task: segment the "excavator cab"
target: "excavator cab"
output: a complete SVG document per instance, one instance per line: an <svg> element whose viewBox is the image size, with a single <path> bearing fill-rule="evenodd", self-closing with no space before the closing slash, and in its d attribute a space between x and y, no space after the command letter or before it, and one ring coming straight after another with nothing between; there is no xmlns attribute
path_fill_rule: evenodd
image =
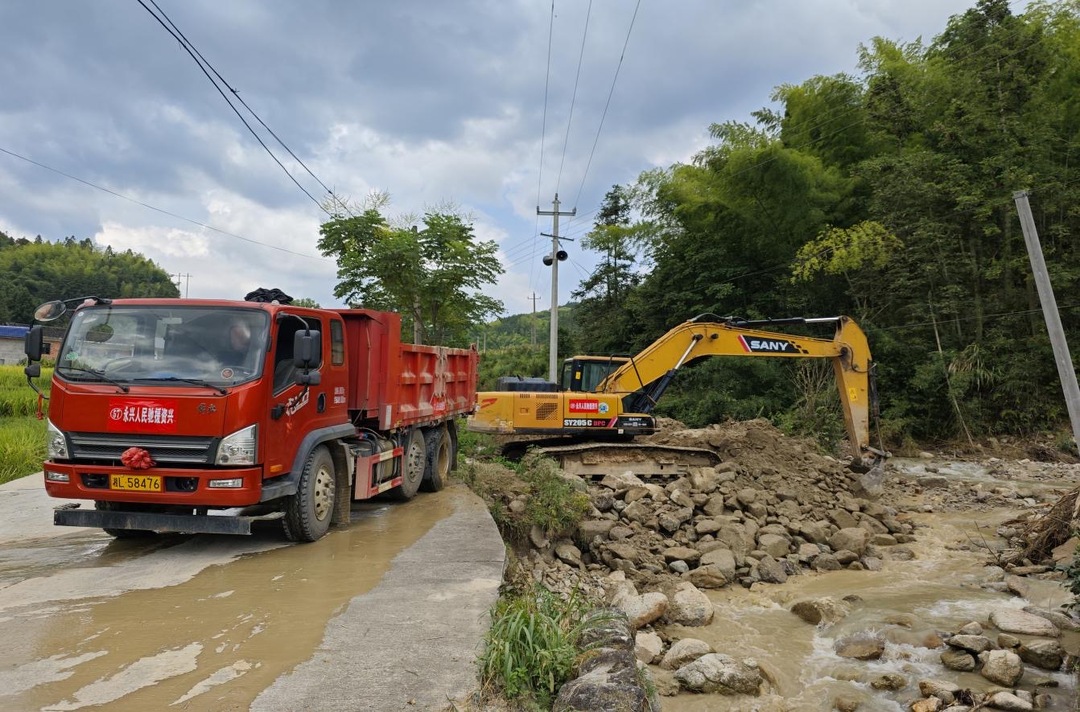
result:
<svg viewBox="0 0 1080 712"><path fill-rule="evenodd" d="M628 357L575 356L564 361L560 381L561 390L573 392L594 392L599 384L611 374L629 361Z"/></svg>

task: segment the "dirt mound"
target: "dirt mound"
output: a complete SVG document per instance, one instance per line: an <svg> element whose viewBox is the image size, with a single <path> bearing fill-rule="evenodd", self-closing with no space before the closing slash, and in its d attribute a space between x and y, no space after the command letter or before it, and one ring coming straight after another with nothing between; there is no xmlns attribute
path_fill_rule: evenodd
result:
<svg viewBox="0 0 1080 712"><path fill-rule="evenodd" d="M767 420L733 421L695 429L687 428L676 420L660 419L660 429L656 434L640 440L650 443L710 449L717 453L723 462L733 463L740 484L792 495L798 501L820 503L827 501L824 495L833 493L831 485L839 485L849 492L858 490L856 476L836 459L819 453L811 440L786 436Z"/></svg>

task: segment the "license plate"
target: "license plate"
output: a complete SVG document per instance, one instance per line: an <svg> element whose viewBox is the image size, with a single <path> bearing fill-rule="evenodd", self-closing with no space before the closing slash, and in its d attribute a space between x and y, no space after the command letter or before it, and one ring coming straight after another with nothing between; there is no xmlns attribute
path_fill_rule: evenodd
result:
<svg viewBox="0 0 1080 712"><path fill-rule="evenodd" d="M157 476L118 474L112 474L110 477L110 490L153 492L162 492L162 481L161 477Z"/></svg>

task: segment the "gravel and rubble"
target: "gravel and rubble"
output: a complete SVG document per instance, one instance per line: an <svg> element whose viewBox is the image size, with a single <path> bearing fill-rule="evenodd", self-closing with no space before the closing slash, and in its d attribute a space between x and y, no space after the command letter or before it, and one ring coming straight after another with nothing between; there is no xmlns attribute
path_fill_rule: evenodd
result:
<svg viewBox="0 0 1080 712"><path fill-rule="evenodd" d="M1017 515L991 536L973 539L964 545L990 565L987 586L1023 596L1025 577L1062 579L1061 562L1072 557L1066 529L1044 538L1044 551L1031 551L1032 540L1050 528L1045 519L1067 496L1066 483L1077 480L1077 464L991 457L951 466L925 453L890 464L881 497L867 499L857 476L839 460L819 453L811 442L785 436L766 421L758 420L687 429L671 421L648 442L711 449L720 456L716 467L696 467L676 478L643 480L614 463L605 477L577 482L589 495L592 509L573 536L552 541L537 531L520 564L533 579L560 593L582 592L603 600L626 615L634 635L633 652L641 665L647 665L662 696L688 692L755 696L767 691L770 684L753 659L740 659L738 651L713 650L700 640L669 636L667 626L707 626L714 616L708 590L783 584L793 576L840 570L879 570L885 562L914 559L921 515L938 512L1013 509ZM940 647L943 679L955 671L975 671L993 685L978 693L947 681L875 679L874 690L917 685L920 695L910 710L1040 709L1046 690L1031 684L1017 685L1027 668L1051 672L1072 664L1072 656L1056 641L1062 630L1080 626L1066 610L1035 615L1009 610L928 641L926 647ZM825 627L845 617L854 603L837 596L795 602L792 620ZM837 642L837 655L857 660L876 660L886 641L873 632ZM507 492L505 507L519 510L526 493ZM1079 505L1074 491L1068 505L1072 521ZM858 704L840 699L835 709L858 709ZM1021 632L1009 617L1024 616Z"/></svg>

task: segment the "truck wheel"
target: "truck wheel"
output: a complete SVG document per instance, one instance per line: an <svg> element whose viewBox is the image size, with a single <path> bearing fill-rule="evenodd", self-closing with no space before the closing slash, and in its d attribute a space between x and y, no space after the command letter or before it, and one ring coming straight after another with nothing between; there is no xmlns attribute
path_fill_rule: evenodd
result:
<svg viewBox="0 0 1080 712"><path fill-rule="evenodd" d="M403 501L412 499L416 495L424 476L427 454L423 435L419 428L414 428L409 434L406 439L402 461L402 484L393 490L393 496L399 500Z"/></svg>
<svg viewBox="0 0 1080 712"><path fill-rule="evenodd" d="M441 426L434 428L428 429L425 435L426 453L426 464L423 482L421 484L421 488L426 491L439 491L445 486L451 469L452 445L450 437L445 427Z"/></svg>
<svg viewBox="0 0 1080 712"><path fill-rule="evenodd" d="M155 536L155 532L148 530L102 528L106 533L118 539L125 539L142 538ZM138 505L133 505L123 506L122 503L107 501L94 501L95 509L101 511L140 511Z"/></svg>
<svg viewBox="0 0 1080 712"><path fill-rule="evenodd" d="M336 495L335 465L329 451L323 446L318 446L310 454L299 480L297 493L285 499L283 524L286 537L293 541L313 542L325 535L329 528L333 513Z"/></svg>

